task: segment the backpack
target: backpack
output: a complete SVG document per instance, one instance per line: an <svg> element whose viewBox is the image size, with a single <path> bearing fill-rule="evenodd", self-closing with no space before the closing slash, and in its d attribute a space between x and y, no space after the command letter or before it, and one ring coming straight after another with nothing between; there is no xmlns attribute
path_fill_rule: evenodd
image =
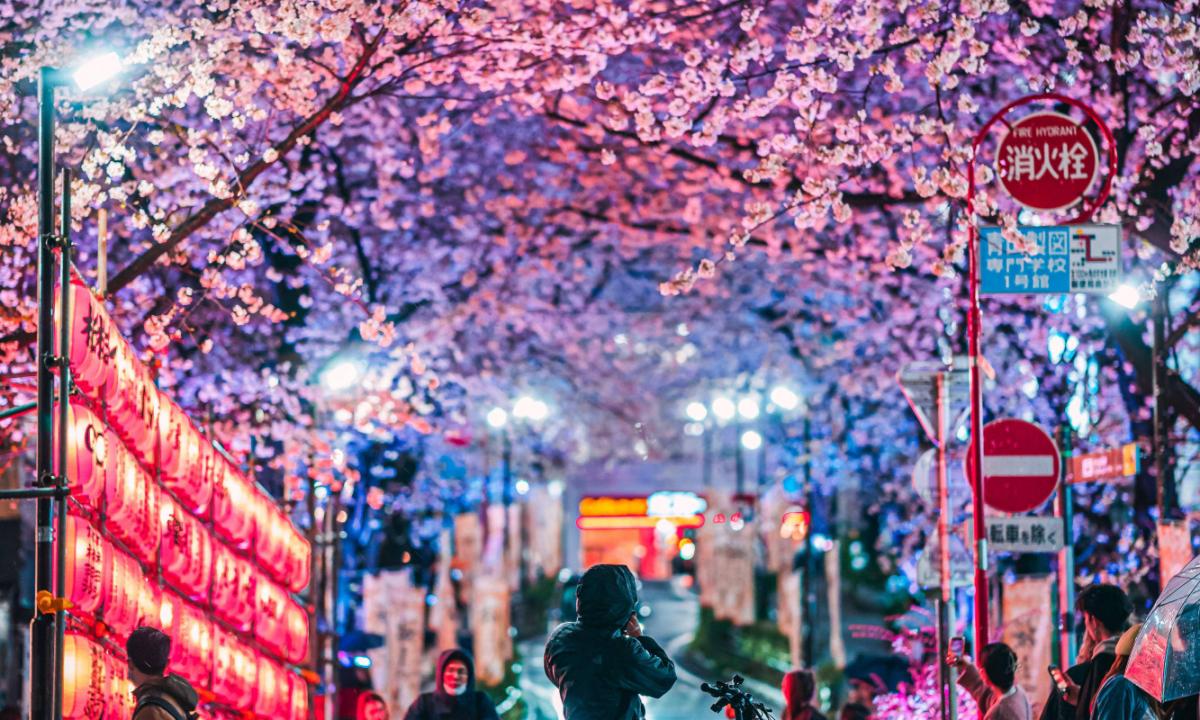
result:
<svg viewBox="0 0 1200 720"><path fill-rule="evenodd" d="M143 709L148 707L152 707L160 709L166 712L174 720L199 720L199 715L196 713L183 713L167 700L163 698L151 695L147 695L139 700L135 708L133 715L134 720Z"/></svg>

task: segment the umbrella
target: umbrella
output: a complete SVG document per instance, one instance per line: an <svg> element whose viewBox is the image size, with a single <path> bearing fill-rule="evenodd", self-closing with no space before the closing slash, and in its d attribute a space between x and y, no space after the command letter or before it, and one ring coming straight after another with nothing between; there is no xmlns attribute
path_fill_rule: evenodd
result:
<svg viewBox="0 0 1200 720"><path fill-rule="evenodd" d="M1150 611L1136 640L1125 674L1129 680L1158 700L1164 702L1200 693L1200 557L1196 557L1171 580Z"/></svg>

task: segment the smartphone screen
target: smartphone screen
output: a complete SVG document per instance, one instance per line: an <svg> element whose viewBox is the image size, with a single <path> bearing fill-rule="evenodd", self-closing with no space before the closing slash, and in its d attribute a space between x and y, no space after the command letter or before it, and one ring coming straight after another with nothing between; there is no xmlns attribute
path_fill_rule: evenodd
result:
<svg viewBox="0 0 1200 720"><path fill-rule="evenodd" d="M1061 692L1065 692L1068 688L1068 681L1065 675L1057 665L1051 665L1048 669L1057 687Z"/></svg>
<svg viewBox="0 0 1200 720"><path fill-rule="evenodd" d="M965 641L962 636L955 636L950 638L949 645L949 652L954 655L960 657L964 654Z"/></svg>

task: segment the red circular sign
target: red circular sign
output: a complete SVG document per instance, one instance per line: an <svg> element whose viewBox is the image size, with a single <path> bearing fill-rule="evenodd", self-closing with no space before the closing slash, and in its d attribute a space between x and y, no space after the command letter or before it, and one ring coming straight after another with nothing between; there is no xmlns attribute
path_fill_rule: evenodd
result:
<svg viewBox="0 0 1200 720"><path fill-rule="evenodd" d="M1027 116L1013 124L1001 142L997 153L996 168L1001 186L1020 204L1031 209L1045 211L1063 209L1079 202L1094 182L1098 174L1099 156L1095 141L1085 129L1068 116L1052 112L1039 112Z"/></svg>
<svg viewBox="0 0 1200 720"><path fill-rule="evenodd" d="M996 510L1007 513L1020 513L1029 511L1043 504L1056 490L1060 474L1061 464L1058 447L1046 432L1032 423L1014 419L1000 419L987 424L983 429L984 481L984 504ZM973 479L972 453L967 454L967 475Z"/></svg>

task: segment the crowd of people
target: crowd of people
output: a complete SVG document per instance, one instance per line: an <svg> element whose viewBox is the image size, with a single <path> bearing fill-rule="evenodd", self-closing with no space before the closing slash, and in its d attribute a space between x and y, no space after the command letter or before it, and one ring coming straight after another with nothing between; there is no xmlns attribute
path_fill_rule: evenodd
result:
<svg viewBox="0 0 1200 720"><path fill-rule="evenodd" d="M637 580L624 565L597 565L584 574L577 587L577 620L561 625L547 640L543 671L559 690L565 720L644 720L643 696L662 697L676 684L676 667L660 644L642 633L637 614ZM1197 720L1197 697L1160 703L1124 676L1141 625L1131 624L1133 605L1122 588L1098 583L1081 591L1075 604L1085 632L1075 663L1064 672L1049 668L1056 684L1040 713L1039 720ZM128 671L137 699L133 720L193 720L198 694L184 679L167 671L172 640L154 628L138 628L127 641ZM1016 680L1020 660L1012 647L1000 642L983 645L974 662L964 653L951 653L944 659L955 671L958 683L976 700L982 720L1033 720L1033 706ZM486 694L476 689L473 660L468 652L456 648L443 653L438 661L434 689L421 695L408 709L404 720L499 720L496 708ZM779 720L828 720L814 703L817 682L809 670L795 670L785 675L781 689L787 702ZM873 707L873 687L851 682L851 691L836 720L878 720ZM382 697L372 691L358 697L356 720L382 720L390 715Z"/></svg>

